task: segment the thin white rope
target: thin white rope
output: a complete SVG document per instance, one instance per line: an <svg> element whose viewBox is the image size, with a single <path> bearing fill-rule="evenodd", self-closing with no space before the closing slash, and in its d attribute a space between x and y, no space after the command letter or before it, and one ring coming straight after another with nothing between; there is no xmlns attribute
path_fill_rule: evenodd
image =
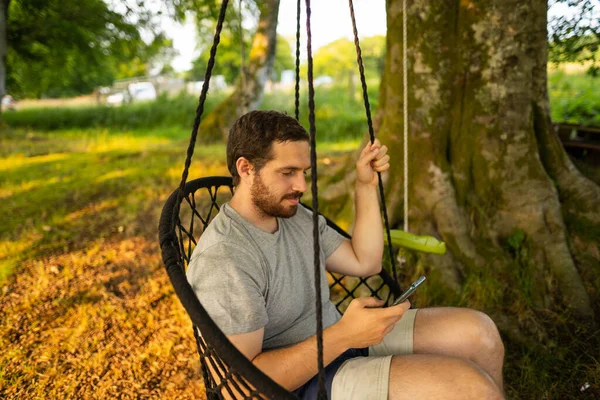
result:
<svg viewBox="0 0 600 400"><path fill-rule="evenodd" d="M404 127L403 142L404 164L404 231L408 232L408 184L408 91L407 68L407 1L403 0L403 119Z"/></svg>

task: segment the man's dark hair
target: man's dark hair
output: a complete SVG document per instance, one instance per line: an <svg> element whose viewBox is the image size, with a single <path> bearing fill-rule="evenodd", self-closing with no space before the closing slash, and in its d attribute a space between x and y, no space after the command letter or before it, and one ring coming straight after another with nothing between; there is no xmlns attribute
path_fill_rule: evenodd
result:
<svg viewBox="0 0 600 400"><path fill-rule="evenodd" d="M273 158L272 149L272 143L276 142L299 141L309 141L309 135L297 120L285 114L275 111L251 111L235 121L229 133L227 145L227 162L229 170L233 178L233 185L237 186L240 181L236 166L236 162L240 157L244 157L253 165L258 173L267 162Z"/></svg>

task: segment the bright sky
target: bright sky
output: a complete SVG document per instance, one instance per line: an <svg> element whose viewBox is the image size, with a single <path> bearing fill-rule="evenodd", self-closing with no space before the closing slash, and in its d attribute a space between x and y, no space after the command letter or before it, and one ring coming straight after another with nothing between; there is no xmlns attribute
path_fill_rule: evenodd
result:
<svg viewBox="0 0 600 400"><path fill-rule="evenodd" d="M319 47L342 37L352 38L352 28L349 9L348 0L312 0L311 5L311 21L312 43L313 52ZM178 24L169 19L164 18L162 25L168 35L173 39L175 48L179 53L172 64L176 71L183 71L191 68L191 61L198 56L198 49L196 49L196 33L193 21L189 19L184 25ZM385 0L354 0L354 4L357 27L360 37L366 37L386 33ZM278 33L290 40L290 45L295 49L296 11L296 0L281 0L278 22ZM306 38L305 28L306 18L303 11L301 19L301 35ZM301 49L306 53L306 43L304 40L301 44ZM232 1L229 5L238 5L238 1Z"/></svg>
<svg viewBox="0 0 600 400"><path fill-rule="evenodd" d="M352 28L348 4L348 0L312 0L311 5L311 23L313 52L319 47L342 37L352 39ZM198 56L199 51L196 47L196 32L194 24L190 17L184 25L178 24L166 17L162 23L164 29L174 42L174 46L179 53L172 64L176 71L185 71L191 67L191 61ZM385 0L353 0L357 25L360 37L386 34L386 21ZM290 40L290 45L295 49L296 9L296 0L281 0L278 22L278 33ZM573 14L565 3L552 4L549 10L549 18L561 14ZM306 19L304 11L301 20L302 38L306 39L305 27ZM306 42L302 40L301 47L305 59L306 47ZM238 0L230 1L230 6L238 6ZM304 10L304 0L301 6Z"/></svg>

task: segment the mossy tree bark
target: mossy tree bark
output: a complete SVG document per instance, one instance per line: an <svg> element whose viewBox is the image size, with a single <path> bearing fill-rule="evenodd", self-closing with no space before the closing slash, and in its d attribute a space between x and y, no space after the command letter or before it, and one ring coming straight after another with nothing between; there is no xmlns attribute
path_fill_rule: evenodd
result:
<svg viewBox="0 0 600 400"><path fill-rule="evenodd" d="M276 33L278 13L280 0L261 0L256 2L260 12L258 27L254 35L247 66L244 72L244 76L240 77L232 94L215 108L202 122L199 131L204 142L217 141L227 137L229 129L236 119L248 111L256 109L261 104L265 84L272 73L276 48ZM218 53L216 63L218 61Z"/></svg>
<svg viewBox="0 0 600 400"><path fill-rule="evenodd" d="M413 0L408 2L409 178L409 230L414 233L435 235L445 241L449 250L445 256L419 255L420 262L434 269L444 284L456 291L463 289L465 282L473 277L491 277L488 281L496 282L496 308L500 303L508 309L515 308L513 295L524 298L532 310L564 305L581 317L592 317L599 302L600 267L598 249L600 225L600 188L580 174L571 162L551 128L547 87L547 1L481 0L457 1ZM394 225L400 228L403 211L403 156L402 0L387 0L388 31L386 65L380 93L380 109L376 119L380 139L389 146L394 159L386 183L389 210Z"/></svg>

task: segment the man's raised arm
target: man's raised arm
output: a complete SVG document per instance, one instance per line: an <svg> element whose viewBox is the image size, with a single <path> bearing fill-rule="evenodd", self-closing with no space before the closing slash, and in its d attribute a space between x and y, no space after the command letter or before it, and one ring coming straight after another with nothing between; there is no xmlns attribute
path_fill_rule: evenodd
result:
<svg viewBox="0 0 600 400"><path fill-rule="evenodd" d="M357 172L357 178L355 188L355 223L351 241L345 241L326 261L326 266L329 271L352 276L368 276L380 273L383 253L383 233L378 196L378 181L377 172L382 172L390 168L386 145L382 147L378 139L372 144L368 143L363 150L356 164Z"/></svg>

